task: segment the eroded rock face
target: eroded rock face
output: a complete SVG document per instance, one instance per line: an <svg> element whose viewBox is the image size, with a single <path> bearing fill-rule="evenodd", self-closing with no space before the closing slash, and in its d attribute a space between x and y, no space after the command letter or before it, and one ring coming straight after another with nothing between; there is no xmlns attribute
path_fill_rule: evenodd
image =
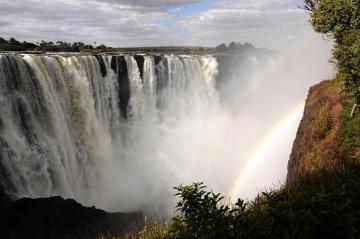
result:
<svg viewBox="0 0 360 239"><path fill-rule="evenodd" d="M312 87L309 92L306 102L303 118L302 118L293 147L288 164L288 168L287 183L291 183L299 177L303 175L307 172L312 171L322 166L335 163L341 154L338 138L338 133L340 126L340 116L343 108L341 102L342 92L342 87L338 86L332 81L324 81Z"/></svg>

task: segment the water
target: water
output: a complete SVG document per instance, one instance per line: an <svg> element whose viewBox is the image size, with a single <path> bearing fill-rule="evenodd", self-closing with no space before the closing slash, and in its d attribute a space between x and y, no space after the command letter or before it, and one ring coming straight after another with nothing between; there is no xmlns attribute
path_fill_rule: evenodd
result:
<svg viewBox="0 0 360 239"><path fill-rule="evenodd" d="M162 57L148 56L137 56L137 60L132 55L118 56L59 56L13 55L0 55L0 128L1 184L9 192L17 196L40 197L59 195L75 199L87 205L95 205L108 209L134 210L148 206L150 201L160 205L165 195L171 196L170 188L182 182L191 167L191 163L196 161L196 151L205 129L204 119L214 113L218 106L219 98L215 85L218 65L216 59L210 56L182 56L166 55Z"/></svg>
<svg viewBox="0 0 360 239"><path fill-rule="evenodd" d="M176 199L172 187L193 182L205 182L211 190L233 197L253 198L259 190L281 184L286 178L286 166L300 118L284 124L289 126L274 138L273 133L305 99L309 87L323 79L331 77L333 72L328 60L332 47L324 46L321 40L308 39L297 47L276 57L260 54L208 56L176 55L101 55L97 56L83 55L28 55L0 54L0 187L17 197L46 197L56 195L75 199L83 204L113 211L131 211L142 210L163 215L172 213Z"/></svg>

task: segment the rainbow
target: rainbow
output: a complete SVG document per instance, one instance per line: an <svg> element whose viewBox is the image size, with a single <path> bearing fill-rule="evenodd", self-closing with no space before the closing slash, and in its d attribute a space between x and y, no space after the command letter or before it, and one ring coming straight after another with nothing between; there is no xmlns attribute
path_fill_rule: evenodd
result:
<svg viewBox="0 0 360 239"><path fill-rule="evenodd" d="M240 173L234 184L231 188L229 195L230 199L234 199L234 200L238 198L243 184L245 179L247 178L249 174L255 170L257 166L261 163L262 160L266 159L266 155L271 149L271 148L277 141L281 140L281 137L293 124L296 121L302 116L304 108L305 103L301 102L290 112L268 133L257 147L255 151L250 155L244 168Z"/></svg>

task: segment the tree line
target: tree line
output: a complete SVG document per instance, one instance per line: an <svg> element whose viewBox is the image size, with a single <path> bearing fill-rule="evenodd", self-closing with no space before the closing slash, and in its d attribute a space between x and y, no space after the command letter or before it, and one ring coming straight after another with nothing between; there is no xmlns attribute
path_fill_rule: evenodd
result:
<svg viewBox="0 0 360 239"><path fill-rule="evenodd" d="M33 43L25 41L21 42L15 39L16 38L11 38L7 40L1 37L0 38L0 51L36 51L59 52L101 52L110 50L113 48L108 47L103 44L96 46L96 42L94 42L95 47L92 45L81 42L73 42L73 43L62 41L57 41L55 42L42 40L41 42Z"/></svg>
<svg viewBox="0 0 360 239"><path fill-rule="evenodd" d="M255 50L256 48L251 44L247 42L243 44L240 42L232 42L228 45L224 43L223 43L219 45L215 48L217 52L232 52L236 51L251 50Z"/></svg>

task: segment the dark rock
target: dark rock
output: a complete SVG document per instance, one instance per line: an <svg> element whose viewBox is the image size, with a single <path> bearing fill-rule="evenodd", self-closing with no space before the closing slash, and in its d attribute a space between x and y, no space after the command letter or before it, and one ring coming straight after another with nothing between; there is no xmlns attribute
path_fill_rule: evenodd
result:
<svg viewBox="0 0 360 239"><path fill-rule="evenodd" d="M128 117L128 109L130 97L130 80L129 78L127 66L124 56L113 56L111 61L111 65L112 69L116 72L119 88L119 106L123 117L126 118Z"/></svg>
<svg viewBox="0 0 360 239"><path fill-rule="evenodd" d="M143 55L135 55L134 58L136 60L139 70L141 79L143 80L144 70L144 63L145 59Z"/></svg>
<svg viewBox="0 0 360 239"><path fill-rule="evenodd" d="M100 70L103 78L104 77L107 75L107 72L105 64L101 55L97 55L95 56L98 61L100 68Z"/></svg>
<svg viewBox="0 0 360 239"><path fill-rule="evenodd" d="M1 238L25 238L32 239L53 238L57 239L64 238L77 238L81 239L90 238L97 238L103 235L123 236L136 230L136 228L141 228L144 222L144 218L142 214L136 213L110 213L91 207L85 207L71 199L64 200L63 198L57 197L34 199L25 198L11 202L9 198L4 194L0 194L1 211L0 224L0 232Z"/></svg>
<svg viewBox="0 0 360 239"><path fill-rule="evenodd" d="M155 65L157 65L162 61L164 57L161 55L155 55L154 57Z"/></svg>

